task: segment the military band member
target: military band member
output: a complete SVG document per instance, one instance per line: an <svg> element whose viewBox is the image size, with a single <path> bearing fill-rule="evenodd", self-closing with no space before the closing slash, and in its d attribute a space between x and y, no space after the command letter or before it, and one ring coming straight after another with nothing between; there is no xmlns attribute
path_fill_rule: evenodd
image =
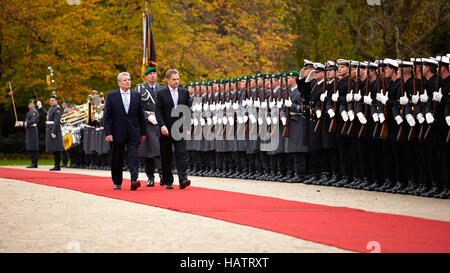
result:
<svg viewBox="0 0 450 273"><path fill-rule="evenodd" d="M62 110L58 104L57 98L56 94L49 97L50 108L48 111L44 109L40 101L37 102L37 105L42 114L47 117L46 122L46 152L50 152L54 154L54 167L49 170L52 171L60 171L61 152L64 150L60 121L62 113Z"/></svg>
<svg viewBox="0 0 450 273"><path fill-rule="evenodd" d="M157 76L156 67L150 67L145 70L144 75L146 82L143 84L136 86L136 90L141 94L141 101L143 106L147 135L145 141L141 142L138 151L138 156L144 159L144 166L148 181L146 186L150 187L154 186L155 175L154 177L155 168L161 174L161 165L160 156L159 139L160 131L157 124L155 113L155 102L158 91L166 86L157 83Z"/></svg>

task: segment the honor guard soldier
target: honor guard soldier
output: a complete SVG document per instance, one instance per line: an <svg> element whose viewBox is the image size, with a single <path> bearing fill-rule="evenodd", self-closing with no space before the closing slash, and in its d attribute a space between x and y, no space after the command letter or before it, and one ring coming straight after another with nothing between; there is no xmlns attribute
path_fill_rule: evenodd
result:
<svg viewBox="0 0 450 273"><path fill-rule="evenodd" d="M47 117L46 124L46 152L50 152L54 154L54 167L49 170L52 171L60 171L61 152L64 150L62 134L60 121L62 113L62 110L58 104L57 97L56 95L51 95L49 98L50 108L48 111L44 109L40 101L37 102L37 105L42 114Z"/></svg>
<svg viewBox="0 0 450 273"><path fill-rule="evenodd" d="M31 99L27 101L27 105L29 110L27 113L25 122L17 121L14 127L20 127L24 126L26 131L26 151L30 153L31 165L27 166L27 168L37 168L38 166L37 161L38 163L39 149L39 142L38 129L37 125L39 121L39 114L35 107L34 100Z"/></svg>
<svg viewBox="0 0 450 273"><path fill-rule="evenodd" d="M144 159L145 172L147 176L148 180L147 186L150 187L154 186L154 173L156 168L159 174L161 171L160 151L159 140L160 131L155 116L155 100L159 90L166 86L156 83L157 77L156 67L150 67L144 71L144 77L147 82L136 86L136 90L141 94L141 101L143 106L147 136L144 142L141 143L138 150L138 156Z"/></svg>

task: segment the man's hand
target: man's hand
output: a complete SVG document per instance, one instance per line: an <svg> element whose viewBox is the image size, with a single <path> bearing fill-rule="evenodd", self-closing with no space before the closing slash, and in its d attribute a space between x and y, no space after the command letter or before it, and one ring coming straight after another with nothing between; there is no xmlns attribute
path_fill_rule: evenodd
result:
<svg viewBox="0 0 450 273"><path fill-rule="evenodd" d="M140 141L143 142L145 141L146 137L145 135L144 135L140 137Z"/></svg>
<svg viewBox="0 0 450 273"><path fill-rule="evenodd" d="M51 132L51 136L54 140L56 138L56 134L52 133Z"/></svg>
<svg viewBox="0 0 450 273"><path fill-rule="evenodd" d="M161 129L161 133L165 136L169 136L169 132L166 126L162 126Z"/></svg>
<svg viewBox="0 0 450 273"><path fill-rule="evenodd" d="M113 136L111 135L107 135L109 136L106 136L105 140L108 142L112 143L113 141Z"/></svg>

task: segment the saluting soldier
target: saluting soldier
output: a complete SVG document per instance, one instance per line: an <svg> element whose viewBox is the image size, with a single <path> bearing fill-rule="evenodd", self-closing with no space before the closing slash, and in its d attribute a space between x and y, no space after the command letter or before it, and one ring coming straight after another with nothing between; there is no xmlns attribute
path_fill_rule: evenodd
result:
<svg viewBox="0 0 450 273"><path fill-rule="evenodd" d="M145 83L136 86L136 90L141 94L141 101L143 106L146 128L146 139L140 145L138 149L138 156L144 159L145 172L148 180L147 187L151 187L154 186L154 173L156 168L159 174L161 171L161 167L159 141L160 132L155 114L155 102L158 91L166 86L157 83L157 76L156 67L148 67L144 73Z"/></svg>
<svg viewBox="0 0 450 273"><path fill-rule="evenodd" d="M64 150L62 134L60 121L62 113L62 110L58 104L57 97L56 95L51 95L49 98L50 109L48 111L44 109L40 101L37 102L37 105L42 114L47 117L46 124L46 152L50 152L54 154L54 167L49 170L52 171L60 171L61 152Z"/></svg>

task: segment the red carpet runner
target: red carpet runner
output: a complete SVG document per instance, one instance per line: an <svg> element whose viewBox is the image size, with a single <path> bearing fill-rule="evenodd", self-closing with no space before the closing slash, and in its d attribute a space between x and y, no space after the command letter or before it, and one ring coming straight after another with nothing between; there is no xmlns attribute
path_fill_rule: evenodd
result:
<svg viewBox="0 0 450 273"><path fill-rule="evenodd" d="M145 184L136 191L129 191L130 180L124 181L121 192L113 190L113 183L109 177L100 177L87 175L25 170L8 168L0 168L0 177L57 187L168 209L212 218L243 225L251 226L345 249L360 252L370 252L372 244L378 246L381 252L411 253L426 252L439 253L443 252L450 253L450 222L424 219L415 217L369 212L363 210L314 204L233 192L195 187L190 187L181 191L176 184L171 192L162 187L146 188Z"/></svg>

